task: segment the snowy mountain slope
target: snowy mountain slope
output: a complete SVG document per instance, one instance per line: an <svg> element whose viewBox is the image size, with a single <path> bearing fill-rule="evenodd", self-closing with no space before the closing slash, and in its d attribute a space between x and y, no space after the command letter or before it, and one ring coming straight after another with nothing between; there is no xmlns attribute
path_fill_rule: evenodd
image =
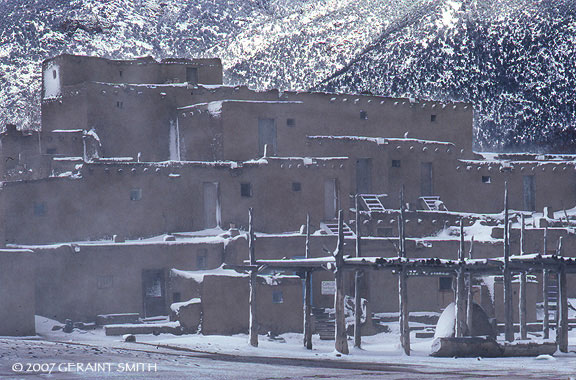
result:
<svg viewBox="0 0 576 380"><path fill-rule="evenodd" d="M302 0L85 0L3 0L0 6L0 123L13 122L21 128L38 127L39 113L40 63L43 59L63 52L121 58L151 55L157 58L172 56L220 56L224 61L226 83L248 83L252 88L309 89L376 93L383 95L470 101L476 106L478 139L482 148L517 149L535 148L543 142L553 150L574 150L576 117L573 89L576 83L575 46L576 35L575 0Z"/></svg>
<svg viewBox="0 0 576 380"><path fill-rule="evenodd" d="M356 57L350 64L317 87L321 89L356 92L368 91L377 94L423 98L471 101L477 112L477 141L483 149L530 150L547 149L559 151L574 151L576 139L576 113L574 87L576 83L576 3L572 1L513 1L491 0L476 1L446 0L435 6L421 6L415 21L393 30L386 31L362 54Z"/></svg>

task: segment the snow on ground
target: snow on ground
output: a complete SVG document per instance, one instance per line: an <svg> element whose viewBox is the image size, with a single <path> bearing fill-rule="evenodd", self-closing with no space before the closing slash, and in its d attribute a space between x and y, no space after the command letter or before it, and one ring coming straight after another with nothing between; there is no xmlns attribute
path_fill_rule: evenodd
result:
<svg viewBox="0 0 576 380"><path fill-rule="evenodd" d="M353 340L349 340L350 355L339 355L334 349L334 341L321 341L317 335L313 336L313 350L307 350L303 347L302 334L296 333L283 334L273 339L261 334L258 348L252 347L248 344L248 336L244 334L225 336L193 334L178 336L169 334L151 335L137 335L135 343L124 343L121 337L104 335L103 329L88 331L75 330L69 334L59 331L52 331L52 326L59 323L43 317L36 317L38 335L48 340L67 342L86 343L109 347L136 345L140 343L168 346L198 351L230 355L310 359L356 362L407 364L440 369L464 369L472 371L492 370L501 371L503 375L509 371L528 371L532 374L557 374L568 378L576 373L575 346L570 346L571 353L565 354L558 353L553 357L521 358L435 358L429 356L432 340L428 338L421 339L411 336L412 355L408 357L403 354L399 341L399 329L397 323L389 323L390 332L367 337L363 337L362 349L353 348ZM576 331L570 331L570 341L576 345Z"/></svg>

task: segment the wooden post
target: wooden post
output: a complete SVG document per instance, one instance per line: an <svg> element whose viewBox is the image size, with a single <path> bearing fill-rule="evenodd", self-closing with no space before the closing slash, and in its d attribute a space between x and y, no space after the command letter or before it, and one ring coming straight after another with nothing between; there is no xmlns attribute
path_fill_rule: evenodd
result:
<svg viewBox="0 0 576 380"><path fill-rule="evenodd" d="M349 354L347 339L344 304L344 266L343 249L344 245L343 222L343 211L339 209L338 218L338 241L336 251L334 252L335 262L335 282L336 286L335 299L335 312L336 316L335 327L335 347L336 351L343 354Z"/></svg>
<svg viewBox="0 0 576 380"><path fill-rule="evenodd" d="M312 349L312 342L311 299L311 291L312 293L311 280L312 273L310 270L306 270L305 275L304 303L304 327L303 325L304 338L303 342L305 347L310 350ZM306 233L305 252L305 256L307 259L310 258L310 216L308 213L306 221Z"/></svg>
<svg viewBox="0 0 576 380"><path fill-rule="evenodd" d="M467 276L468 281L467 294L466 324L468 329L468 335L473 337L475 333L473 329L473 280L474 279L471 273L468 273ZM474 237L472 236L469 249L468 258L471 259L473 258L473 251Z"/></svg>
<svg viewBox="0 0 576 380"><path fill-rule="evenodd" d="M464 264L465 260L464 245L464 233L463 218L460 221L460 245L458 254L459 266L457 272L457 276L455 301L456 312L455 319L456 317L455 326L455 337L464 337L466 330L465 298L465 291Z"/></svg>
<svg viewBox="0 0 576 380"><path fill-rule="evenodd" d="M509 243L509 220L508 197L508 193L507 182L505 182L504 211L504 256L503 279L503 285L505 317L505 337L506 341L510 342L514 341L513 311L512 304L512 279L509 263L510 248Z"/></svg>
<svg viewBox="0 0 576 380"><path fill-rule="evenodd" d="M407 272L405 267L402 264L399 273L399 315L401 344L406 355L410 357L410 340L409 317L408 300L407 277ZM405 232L404 209L405 205L404 200L404 189L402 186L400 197L400 202L399 229L399 258L406 258L405 243Z"/></svg>
<svg viewBox="0 0 576 380"><path fill-rule="evenodd" d="M561 264L558 274L558 303L557 314L559 314L559 318L556 331L556 341L560 351L566 353L568 352L568 309L567 292L566 269L564 264Z"/></svg>
<svg viewBox="0 0 576 380"><path fill-rule="evenodd" d="M527 340L527 316L526 295L527 273L523 269L520 275L519 294L519 314L520 336L522 340ZM525 233L525 217L523 213L521 216L520 255L524 255Z"/></svg>
<svg viewBox="0 0 576 380"><path fill-rule="evenodd" d="M354 347L361 348L361 316L362 312L361 303L360 289L361 283L362 271L355 271L355 309L354 313L355 317L354 332ZM356 213L355 217L356 231L356 257L361 257L361 230L359 212L359 197L360 196L356 195L355 200L355 205Z"/></svg>
<svg viewBox="0 0 576 380"><path fill-rule="evenodd" d="M542 269L542 281L543 303L543 339L549 339L549 302L548 298L549 278L549 273L547 269ZM547 226L544 230L543 243L543 254L545 255L547 251Z"/></svg>
<svg viewBox="0 0 576 380"><path fill-rule="evenodd" d="M250 345L254 347L258 347L258 327L256 307L256 297L257 275L257 269L252 269L250 272L249 286L250 290L249 299L249 327ZM254 244L255 242L255 238L253 222L253 209L249 208L249 231L248 233L249 237L248 241L249 247L249 258L251 267L256 265L255 250Z"/></svg>

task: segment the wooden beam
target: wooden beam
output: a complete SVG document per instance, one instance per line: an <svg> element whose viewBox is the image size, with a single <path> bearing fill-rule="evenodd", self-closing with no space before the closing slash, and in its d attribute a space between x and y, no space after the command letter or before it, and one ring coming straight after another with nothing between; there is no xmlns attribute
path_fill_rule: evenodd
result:
<svg viewBox="0 0 576 380"><path fill-rule="evenodd" d="M505 182L504 207L504 256L503 279L503 285L505 317L505 337L506 341L510 342L514 341L513 311L512 304L512 280L511 272L509 267L510 253L509 231L510 227L509 222L508 191L507 182Z"/></svg>
<svg viewBox="0 0 576 380"><path fill-rule="evenodd" d="M304 338L303 343L305 348L311 350L312 348L312 333L311 292L312 292L311 281L312 272L308 269L305 273L304 305L304 327L303 325ZM310 259L310 216L308 213L306 220L306 232L305 251L305 255L306 259Z"/></svg>
<svg viewBox="0 0 576 380"><path fill-rule="evenodd" d="M335 312L336 316L335 327L335 347L336 351L342 354L348 354L349 352L347 341L347 336L345 319L344 300L344 262L343 253L344 244L343 221L343 211L339 209L338 218L338 240L337 247L334 253L335 261L335 272L334 270L336 288L335 297Z"/></svg>
<svg viewBox="0 0 576 380"><path fill-rule="evenodd" d="M460 221L460 245L458 254L459 266L457 272L455 302L456 311L455 316L455 335L457 338L465 336L466 331L466 324L465 303L466 297L464 271L464 267L463 265L465 260L464 245L464 233L463 218Z"/></svg>
<svg viewBox="0 0 576 380"><path fill-rule="evenodd" d="M409 317L408 300L407 277L407 271L404 265L402 265L399 271L398 283L399 297L399 313L400 333L401 345L406 355L410 357L410 340ZM404 198L404 188L402 187L400 195L400 214L398 223L399 225L399 258L406 258L405 243L405 229L404 210L405 205Z"/></svg>
<svg viewBox="0 0 576 380"><path fill-rule="evenodd" d="M549 339L549 302L548 298L549 280L549 271L546 269L542 269L542 281L543 303L543 339ZM546 255L547 253L547 234L548 230L546 225L543 232L543 254Z"/></svg>
<svg viewBox="0 0 576 380"><path fill-rule="evenodd" d="M468 272L467 275L468 282L467 291L466 314L466 325L468 329L468 336L474 336L475 332L473 329L473 282L474 278L472 273ZM471 239L470 246L468 256L469 259L473 259L473 251L474 239L473 235Z"/></svg>
<svg viewBox="0 0 576 380"><path fill-rule="evenodd" d="M254 347L258 347L258 329L256 300L257 270L252 269L250 272L249 285L250 290L249 297L249 333L250 345ZM256 265L255 250L255 236L253 222L253 209L249 208L249 228L248 235L249 255L250 265L254 266Z"/></svg>
<svg viewBox="0 0 576 380"><path fill-rule="evenodd" d="M354 332L354 347L361 348L362 333L361 330L361 316L362 312L361 303L360 289L361 285L361 279L363 272L357 270L355 273L355 308L354 313L355 317ZM355 197L355 208L356 242L355 246L356 250L356 257L361 257L361 227L359 209L359 197L357 194Z"/></svg>
<svg viewBox="0 0 576 380"><path fill-rule="evenodd" d="M567 284L565 266L562 264L558 272L558 305L557 314L559 314L559 318L556 331L557 332L556 341L560 351L566 353L568 352L568 309Z"/></svg>
<svg viewBox="0 0 576 380"><path fill-rule="evenodd" d="M527 274L525 270L520 273L519 296L519 314L520 336L522 340L527 340L527 317L526 294ZM523 213L521 216L520 253L520 255L524 255L525 233L525 217Z"/></svg>

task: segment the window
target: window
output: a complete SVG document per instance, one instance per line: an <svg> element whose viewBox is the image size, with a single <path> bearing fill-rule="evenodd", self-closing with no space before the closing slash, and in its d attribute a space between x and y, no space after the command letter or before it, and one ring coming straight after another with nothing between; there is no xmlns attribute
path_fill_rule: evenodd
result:
<svg viewBox="0 0 576 380"><path fill-rule="evenodd" d="M244 197L252 197L252 188L251 183L241 183L241 196Z"/></svg>
<svg viewBox="0 0 576 380"><path fill-rule="evenodd" d="M35 202L34 205L34 216L45 216L46 214L46 206L45 202Z"/></svg>
<svg viewBox="0 0 576 380"><path fill-rule="evenodd" d="M57 71L55 70L52 71L53 77L53 79L56 79L57 77Z"/></svg>
<svg viewBox="0 0 576 380"><path fill-rule="evenodd" d="M181 293L179 292L173 292L172 299L172 303L182 302L181 301Z"/></svg>
<svg viewBox="0 0 576 380"><path fill-rule="evenodd" d="M288 127L294 127L295 125L295 119L291 118L288 118L286 123Z"/></svg>
<svg viewBox="0 0 576 380"><path fill-rule="evenodd" d="M119 101L117 101L116 104L117 108L122 109L123 109L123 102Z"/></svg>
<svg viewBox="0 0 576 380"><path fill-rule="evenodd" d="M430 116L430 121L432 122L436 122L437 118L437 115L433 114Z"/></svg>
<svg viewBox="0 0 576 380"><path fill-rule="evenodd" d="M452 289L452 277L439 277L439 290L442 291L451 291Z"/></svg>
<svg viewBox="0 0 576 380"><path fill-rule="evenodd" d="M130 192L130 200L133 201L138 201L142 199L142 189L132 189Z"/></svg>
<svg viewBox="0 0 576 380"><path fill-rule="evenodd" d="M366 120L368 119L367 112L363 110L361 110L360 113L360 119L362 120Z"/></svg>
<svg viewBox="0 0 576 380"><path fill-rule="evenodd" d="M292 185L292 191L298 192L301 191L301 183L299 182L293 182Z"/></svg>
<svg viewBox="0 0 576 380"><path fill-rule="evenodd" d="M391 166L394 168L400 168L401 166L401 161L399 160L392 160L392 162Z"/></svg>
<svg viewBox="0 0 576 380"><path fill-rule="evenodd" d="M50 155L56 154L57 150L56 148L48 148L46 151L47 154L52 154Z"/></svg>
<svg viewBox="0 0 576 380"><path fill-rule="evenodd" d="M121 69L119 72L119 76L122 77L123 76L123 72Z"/></svg>
<svg viewBox="0 0 576 380"><path fill-rule="evenodd" d="M97 279L97 288L100 289L107 289L112 288L113 284L113 276L107 276L98 276Z"/></svg>
<svg viewBox="0 0 576 380"><path fill-rule="evenodd" d="M207 268L207 250L205 249L199 249L197 254L196 261L196 266L197 270L203 270Z"/></svg>
<svg viewBox="0 0 576 380"><path fill-rule="evenodd" d="M482 183L491 183L491 177L489 176L482 176Z"/></svg>
<svg viewBox="0 0 576 380"><path fill-rule="evenodd" d="M281 290L277 290L272 292L272 303L278 304L283 303L283 293Z"/></svg>

